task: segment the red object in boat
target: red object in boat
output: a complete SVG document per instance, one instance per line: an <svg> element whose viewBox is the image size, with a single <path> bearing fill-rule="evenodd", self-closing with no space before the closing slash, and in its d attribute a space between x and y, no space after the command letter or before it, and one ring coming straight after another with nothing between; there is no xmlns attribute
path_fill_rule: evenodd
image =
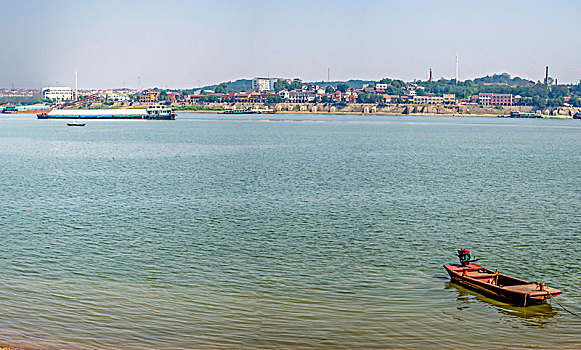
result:
<svg viewBox="0 0 581 350"><path fill-rule="evenodd" d="M459 264L449 264L444 266L450 276L452 281L466 287L496 299L501 300L514 305L523 306L541 303L562 293L562 291L554 288L549 287L542 283L530 282L502 274L473 263L469 263L466 267Z"/></svg>

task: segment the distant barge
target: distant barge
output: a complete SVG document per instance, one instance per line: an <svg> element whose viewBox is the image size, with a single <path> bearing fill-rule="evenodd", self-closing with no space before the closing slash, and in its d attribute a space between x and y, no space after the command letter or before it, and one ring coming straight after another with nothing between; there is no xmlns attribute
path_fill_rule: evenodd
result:
<svg viewBox="0 0 581 350"><path fill-rule="evenodd" d="M53 109L51 106L37 105L33 105L29 106L22 106L14 107L10 106L3 109L1 113L10 114L17 114L24 113L37 114L48 113Z"/></svg>
<svg viewBox="0 0 581 350"><path fill-rule="evenodd" d="M274 110L270 109L262 109L264 110L256 109L252 109L248 108L244 109L232 109L228 108L223 111L224 112L219 112L219 114L274 114L275 112Z"/></svg>
<svg viewBox="0 0 581 350"><path fill-rule="evenodd" d="M509 116L503 115L502 115L498 117L513 118L543 118L543 116L539 114L531 113L527 113L515 111L511 111Z"/></svg>
<svg viewBox="0 0 581 350"><path fill-rule="evenodd" d="M175 120L176 114L170 109L166 107L157 105L155 106L151 106L146 109L114 109L92 110L74 110L54 109L47 113L41 113L37 115L38 119L119 119L138 119L161 120Z"/></svg>

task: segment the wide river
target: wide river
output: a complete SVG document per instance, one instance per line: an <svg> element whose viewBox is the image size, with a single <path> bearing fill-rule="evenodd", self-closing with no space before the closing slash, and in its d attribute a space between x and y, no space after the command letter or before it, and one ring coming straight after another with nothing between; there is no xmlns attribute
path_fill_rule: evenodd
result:
<svg viewBox="0 0 581 350"><path fill-rule="evenodd" d="M533 281L542 281L565 292L557 300L571 311L581 314L581 122L577 120L528 120L489 118L281 115L227 118L216 114L180 114L176 121L87 121L85 127L67 127L63 120L37 120L34 115L1 115L0 123L0 345L32 349L464 349L581 348L581 321L554 303L529 307L512 307L451 284L442 264L456 262L456 249L469 248L482 265Z"/></svg>

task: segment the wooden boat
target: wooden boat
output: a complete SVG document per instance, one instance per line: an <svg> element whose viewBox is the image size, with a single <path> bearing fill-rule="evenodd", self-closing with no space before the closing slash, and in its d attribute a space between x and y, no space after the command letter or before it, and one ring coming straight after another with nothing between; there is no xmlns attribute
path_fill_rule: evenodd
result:
<svg viewBox="0 0 581 350"><path fill-rule="evenodd" d="M75 122L71 123L67 123L67 126L85 126L85 123L78 123Z"/></svg>
<svg viewBox="0 0 581 350"><path fill-rule="evenodd" d="M449 264L444 266L450 276L452 281L466 287L499 300L518 306L524 306L541 303L562 293L562 291L557 289L546 286L544 283L531 282L508 276L473 263L470 257L470 252L464 249L460 249L457 254L460 259L460 264Z"/></svg>

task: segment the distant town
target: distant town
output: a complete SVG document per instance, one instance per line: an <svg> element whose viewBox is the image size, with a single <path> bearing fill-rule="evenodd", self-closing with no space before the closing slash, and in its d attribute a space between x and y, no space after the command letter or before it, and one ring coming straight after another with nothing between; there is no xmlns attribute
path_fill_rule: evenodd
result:
<svg viewBox="0 0 581 350"><path fill-rule="evenodd" d="M147 104L165 104L179 111L218 111L227 108L246 108L250 106L264 106L287 112L305 112L388 113L405 114L424 113L447 114L500 114L513 110L550 115L574 116L581 106L581 83L559 85L557 80L549 76L547 67L545 78L536 82L512 76L506 73L463 81L448 79L433 80L431 70L429 79L422 81L405 82L401 80L386 78L376 81L353 80L337 82L326 81L316 82L304 82L299 79L260 77L245 79L192 89L162 89L158 88L136 89L78 89L60 86L37 89L0 89L0 106L5 112L23 110L32 105L50 105L61 108L137 108Z"/></svg>

